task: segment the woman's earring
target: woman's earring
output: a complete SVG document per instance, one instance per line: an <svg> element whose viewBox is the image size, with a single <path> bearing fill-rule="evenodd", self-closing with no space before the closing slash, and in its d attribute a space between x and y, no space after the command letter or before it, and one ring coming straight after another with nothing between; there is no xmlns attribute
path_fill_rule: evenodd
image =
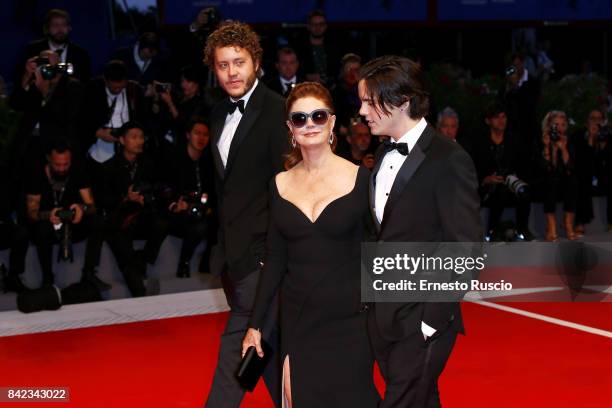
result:
<svg viewBox="0 0 612 408"><path fill-rule="evenodd" d="M297 145L297 143L295 138L292 134L291 139L291 144L294 149Z"/></svg>
<svg viewBox="0 0 612 408"><path fill-rule="evenodd" d="M333 130L330 134L329 140L329 144L332 145L333 143L334 135Z"/></svg>

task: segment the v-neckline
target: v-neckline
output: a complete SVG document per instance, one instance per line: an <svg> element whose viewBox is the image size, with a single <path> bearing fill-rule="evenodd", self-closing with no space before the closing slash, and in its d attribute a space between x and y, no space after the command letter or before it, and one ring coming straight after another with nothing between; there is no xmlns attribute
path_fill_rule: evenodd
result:
<svg viewBox="0 0 612 408"><path fill-rule="evenodd" d="M327 204L319 214L317 218L313 221L295 204L291 201L283 197L280 193L278 187L276 183L276 177L273 179L273 183L276 190L277 195L284 201L290 204L294 208L308 221L310 225L315 225L319 221L330 206L339 201L351 195L355 190L357 186L361 169L361 165L358 169L353 187L349 192L334 199Z"/></svg>

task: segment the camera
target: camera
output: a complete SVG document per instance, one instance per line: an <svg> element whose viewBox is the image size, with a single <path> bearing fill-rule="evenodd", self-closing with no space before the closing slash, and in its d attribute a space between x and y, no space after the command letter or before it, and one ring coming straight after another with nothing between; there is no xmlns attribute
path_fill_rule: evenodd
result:
<svg viewBox="0 0 612 408"><path fill-rule="evenodd" d="M50 61L48 57L36 57L35 60L36 64L38 67L51 64L50 63Z"/></svg>
<svg viewBox="0 0 612 408"><path fill-rule="evenodd" d="M511 65L505 69L505 73L506 77L512 76L513 75L517 73L517 68L513 65Z"/></svg>
<svg viewBox="0 0 612 408"><path fill-rule="evenodd" d="M60 74L64 74L71 75L74 73L74 68L72 63L58 63L60 64L52 65L48 64L39 66L39 69L43 78L47 80L53 79L56 75Z"/></svg>
<svg viewBox="0 0 612 408"><path fill-rule="evenodd" d="M516 176L516 174L509 174L505 176L504 183L509 190L514 194L520 198L528 199L528 184L524 181Z"/></svg>
<svg viewBox="0 0 612 408"><path fill-rule="evenodd" d="M207 211L208 193L200 193L197 191L190 191L183 194L183 200L188 204L187 213L196 217L201 218L205 216Z"/></svg>
<svg viewBox="0 0 612 408"><path fill-rule="evenodd" d="M557 125L555 124L554 123L551 127L550 136L550 141L554 143L559 141L560 139L560 135L557 129Z"/></svg>
<svg viewBox="0 0 612 408"><path fill-rule="evenodd" d="M170 92L172 88L172 84L170 83L157 83L156 81L155 86L155 91L158 93L166 93Z"/></svg>
<svg viewBox="0 0 612 408"><path fill-rule="evenodd" d="M74 210L64 208L56 212L56 216L60 219L63 224L60 234L60 239L58 257L58 262L63 261L68 261L73 262L74 256L73 257L72 236L72 221L76 213Z"/></svg>

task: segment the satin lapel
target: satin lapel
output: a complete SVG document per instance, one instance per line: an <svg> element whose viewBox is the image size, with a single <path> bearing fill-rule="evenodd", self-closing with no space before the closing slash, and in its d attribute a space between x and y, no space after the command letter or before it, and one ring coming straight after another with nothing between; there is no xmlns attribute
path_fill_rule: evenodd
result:
<svg viewBox="0 0 612 408"><path fill-rule="evenodd" d="M260 81L250 98L245 108L245 111L237 128L231 143L225 170L225 175L227 176L231 170L234 161L241 143L246 137L249 134L252 127L262 111L262 101L266 90L262 82Z"/></svg>
<svg viewBox="0 0 612 408"><path fill-rule="evenodd" d="M385 154L383 146L381 145L376 152L375 157L375 166L373 169L369 179L369 200L371 216L372 216L377 230L377 233L380 232L380 228L381 226L377 218L375 210L375 195L376 177L381 165L383 159Z"/></svg>
<svg viewBox="0 0 612 408"><path fill-rule="evenodd" d="M423 132L418 141L404 162L395 179L384 210L383 221L381 227L383 229L399 197L404 189L426 157L425 152L431 142L433 135L433 129L428 125Z"/></svg>
<svg viewBox="0 0 612 408"><path fill-rule="evenodd" d="M225 175L225 171L223 165L220 153L217 144L220 138L225 122L226 110L221 107L219 107L216 112L211 124L212 146L213 159L216 171L218 172L219 176L223 179ZM223 102L224 106L228 103L227 102Z"/></svg>

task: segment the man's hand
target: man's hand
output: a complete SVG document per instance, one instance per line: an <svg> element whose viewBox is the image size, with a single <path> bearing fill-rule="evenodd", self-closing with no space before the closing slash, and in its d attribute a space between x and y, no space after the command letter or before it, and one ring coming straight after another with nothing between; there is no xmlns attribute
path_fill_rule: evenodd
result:
<svg viewBox="0 0 612 408"><path fill-rule="evenodd" d="M258 355L261 358L265 355L261 346L261 332L258 330L253 328L249 328L246 333L245 338L243 339L241 356L244 357L248 349L253 346L255 347Z"/></svg>
<svg viewBox="0 0 612 408"><path fill-rule="evenodd" d="M81 205L74 203L76 204L72 204L69 208L74 211L74 214L72 222L74 224L79 224L81 221L84 214L84 213L83 209Z"/></svg>
<svg viewBox="0 0 612 408"><path fill-rule="evenodd" d="M178 213L184 211L188 209L188 205L186 201L184 201L182 197L176 202L170 203L169 210L174 213Z"/></svg>
<svg viewBox="0 0 612 408"><path fill-rule="evenodd" d="M53 225L57 225L61 224L61 219L57 216L57 212L61 210L62 209L61 207L57 207L52 210L50 214L49 220Z"/></svg>
<svg viewBox="0 0 612 408"><path fill-rule="evenodd" d="M27 89L29 85L30 80L34 74L37 70L36 57L35 57L28 59L25 64L24 73L22 77L22 88Z"/></svg>
<svg viewBox="0 0 612 408"><path fill-rule="evenodd" d="M117 139L113 136L112 137L111 129L109 128L101 128L96 131L96 137L106 142L112 143L116 142Z"/></svg>
<svg viewBox="0 0 612 408"><path fill-rule="evenodd" d="M127 199L130 201L136 202L144 206L144 196L137 192L133 191L133 185L129 185Z"/></svg>
<svg viewBox="0 0 612 408"><path fill-rule="evenodd" d="M370 153L368 154L367 154L363 157L362 162L363 165L370 170L371 170L374 168L375 162L374 155Z"/></svg>
<svg viewBox="0 0 612 408"><path fill-rule="evenodd" d="M505 179L505 177L497 175L494 173L484 178L483 183L484 184L497 184L504 183Z"/></svg>

